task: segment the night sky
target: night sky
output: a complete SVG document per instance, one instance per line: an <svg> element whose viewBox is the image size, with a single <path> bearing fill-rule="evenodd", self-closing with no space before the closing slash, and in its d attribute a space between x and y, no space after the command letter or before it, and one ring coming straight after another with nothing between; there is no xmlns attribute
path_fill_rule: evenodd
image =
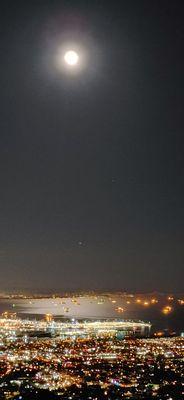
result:
<svg viewBox="0 0 184 400"><path fill-rule="evenodd" d="M184 121L184 1L157 0L151 1L61 0L5 1L1 4L0 29L1 62L0 67L0 246L0 291L6 288L85 289L115 289L145 291L155 290L176 292L183 290L184 272L183 264L184 260L184 139L183 135ZM56 55L58 48L69 44L79 49L79 56L85 54L86 64L74 73L56 66Z"/></svg>

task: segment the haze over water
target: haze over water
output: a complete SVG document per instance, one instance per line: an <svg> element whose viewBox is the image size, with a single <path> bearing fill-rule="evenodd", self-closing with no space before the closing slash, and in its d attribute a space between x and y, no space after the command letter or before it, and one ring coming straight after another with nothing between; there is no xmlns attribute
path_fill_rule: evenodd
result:
<svg viewBox="0 0 184 400"><path fill-rule="evenodd" d="M6 311L11 312L15 312L22 318L26 317L33 318L42 318L45 314L50 313L56 318L74 318L78 319L83 318L111 318L134 319L140 319L146 321L150 321L155 329L168 329L181 331L183 328L183 306L178 305L176 301L173 306L173 312L169 315L166 316L161 313L162 307L166 305L166 301L165 297L160 298L158 304L152 305L148 307L141 305L135 304L135 299L130 299L128 300L119 295L114 294L113 296L87 296L89 295L84 296L48 298L4 299L0 299L0 313ZM118 311L118 307L123 310Z"/></svg>

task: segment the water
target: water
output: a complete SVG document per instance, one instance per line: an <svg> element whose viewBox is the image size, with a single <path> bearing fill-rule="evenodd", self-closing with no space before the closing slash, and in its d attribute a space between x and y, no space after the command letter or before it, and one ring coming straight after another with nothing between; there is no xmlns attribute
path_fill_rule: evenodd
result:
<svg viewBox="0 0 184 400"><path fill-rule="evenodd" d="M166 302L163 298L159 300L158 304L146 307L135 304L135 299L131 299L128 305L126 299L119 295L114 295L112 296L85 296L61 298L55 298L23 299L0 299L0 313L5 311L12 312L16 312L18 316L24 317L26 316L39 318L48 313L52 314L56 318L112 318L135 319L140 319L144 321L150 321L153 325L154 329L166 329L175 330L179 333L184 330L184 306L179 306L176 301L173 307L173 311L170 315L166 316L161 313L161 309ZM118 307L123 308L123 312L117 312Z"/></svg>

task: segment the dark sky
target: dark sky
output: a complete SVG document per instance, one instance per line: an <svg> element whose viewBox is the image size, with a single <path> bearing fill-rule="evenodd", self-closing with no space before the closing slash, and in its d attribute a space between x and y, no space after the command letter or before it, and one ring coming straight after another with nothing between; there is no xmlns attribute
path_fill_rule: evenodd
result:
<svg viewBox="0 0 184 400"><path fill-rule="evenodd" d="M157 0L151 1L61 0L5 1L1 5L0 30L1 65L0 82L0 188L0 266L1 272L0 289L8 288L105 289L182 291L184 278L184 159L183 155L184 143L183 131L184 125L184 1ZM59 47L71 43L87 55L86 67L71 75L65 68L58 69L55 64L56 53Z"/></svg>

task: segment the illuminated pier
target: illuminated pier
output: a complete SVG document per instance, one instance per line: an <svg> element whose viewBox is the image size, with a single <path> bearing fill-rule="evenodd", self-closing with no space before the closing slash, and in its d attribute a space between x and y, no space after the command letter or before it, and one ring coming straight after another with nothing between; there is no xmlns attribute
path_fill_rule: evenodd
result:
<svg viewBox="0 0 184 400"><path fill-rule="evenodd" d="M152 324L141 321L125 320L110 320L80 321L73 319L69 321L65 322L61 321L53 321L49 314L49 317L42 321L23 319L14 319L0 318L0 332L5 331L8 333L14 332L15 335L31 334L38 333L38 335L42 333L46 334L55 335L62 337L78 337L95 336L99 337L108 336L135 337L140 337L149 336L151 325Z"/></svg>

